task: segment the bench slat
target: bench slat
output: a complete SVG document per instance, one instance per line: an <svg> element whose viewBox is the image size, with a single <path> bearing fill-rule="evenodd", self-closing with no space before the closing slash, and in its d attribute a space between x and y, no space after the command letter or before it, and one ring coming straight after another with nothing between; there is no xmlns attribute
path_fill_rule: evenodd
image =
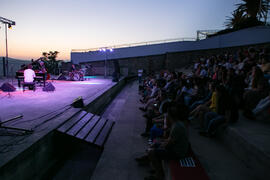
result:
<svg viewBox="0 0 270 180"><path fill-rule="evenodd" d="M67 131L73 126L82 118L88 113L84 111L82 111L80 112L65 123L60 127L57 129L59 131L63 133L65 133Z"/></svg>
<svg viewBox="0 0 270 180"><path fill-rule="evenodd" d="M76 136L78 138L83 139L90 133L97 123L100 118L99 116L94 116L89 122L89 123L84 126Z"/></svg>
<svg viewBox="0 0 270 180"><path fill-rule="evenodd" d="M92 131L88 135L85 140L88 142L89 142L93 143L97 137L98 135L101 131L107 120L103 118L101 118L98 122L97 124Z"/></svg>
<svg viewBox="0 0 270 180"><path fill-rule="evenodd" d="M67 131L67 135L68 134L72 136L75 136L90 120L93 116L93 114L89 113L88 113L82 118L81 118L79 122L75 124L72 128Z"/></svg>
<svg viewBox="0 0 270 180"><path fill-rule="evenodd" d="M104 127L97 138L95 142L96 145L100 146L104 146L106 140L111 130L113 125L114 125L114 121L110 121L108 120Z"/></svg>

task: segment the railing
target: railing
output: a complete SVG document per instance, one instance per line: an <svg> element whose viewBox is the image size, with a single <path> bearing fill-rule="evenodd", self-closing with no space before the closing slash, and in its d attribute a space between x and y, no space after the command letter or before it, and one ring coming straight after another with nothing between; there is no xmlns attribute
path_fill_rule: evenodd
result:
<svg viewBox="0 0 270 180"><path fill-rule="evenodd" d="M109 49L112 48L112 49L123 48L139 46L150 45L166 43L174 42L189 41L196 41L196 38L177 38L173 39L160 40L152 41L142 42L126 44L117 45L102 47L86 49L72 49L71 52L86 52L97 51L103 48Z"/></svg>

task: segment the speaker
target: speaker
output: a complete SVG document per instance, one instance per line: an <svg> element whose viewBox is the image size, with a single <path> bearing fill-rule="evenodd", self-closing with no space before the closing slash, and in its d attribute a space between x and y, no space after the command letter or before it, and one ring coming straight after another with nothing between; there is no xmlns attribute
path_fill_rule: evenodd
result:
<svg viewBox="0 0 270 180"><path fill-rule="evenodd" d="M84 107L84 103L82 97L81 96L77 98L76 98L71 105L75 108L83 108Z"/></svg>
<svg viewBox="0 0 270 180"><path fill-rule="evenodd" d="M66 75L61 74L55 79L60 80L66 80L68 79L64 76Z"/></svg>
<svg viewBox="0 0 270 180"><path fill-rule="evenodd" d="M3 92L12 92L16 91L16 88L12 85L8 83L3 83L1 87L0 88Z"/></svg>
<svg viewBox="0 0 270 180"><path fill-rule="evenodd" d="M43 91L49 92L50 91L55 91L55 88L51 82L49 82L49 84L48 82L44 88L43 86Z"/></svg>

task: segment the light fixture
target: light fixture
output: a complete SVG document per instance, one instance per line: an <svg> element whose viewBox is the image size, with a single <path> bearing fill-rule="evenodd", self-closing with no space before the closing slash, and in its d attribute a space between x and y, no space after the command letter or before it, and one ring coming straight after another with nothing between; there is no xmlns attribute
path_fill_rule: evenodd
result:
<svg viewBox="0 0 270 180"><path fill-rule="evenodd" d="M9 70L8 65L8 50L7 46L8 48L7 44L8 40L7 42L7 27L10 29L13 27L11 26L16 24L15 21L10 20L0 16L0 22L4 24L5 24L5 29L6 45L6 63L7 64L3 65L6 70L5 72L7 73L3 75L6 76L8 76L9 72L7 71Z"/></svg>

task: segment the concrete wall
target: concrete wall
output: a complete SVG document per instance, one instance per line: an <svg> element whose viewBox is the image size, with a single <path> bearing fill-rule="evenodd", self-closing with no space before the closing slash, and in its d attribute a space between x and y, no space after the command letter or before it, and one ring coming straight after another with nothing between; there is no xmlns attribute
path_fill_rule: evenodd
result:
<svg viewBox="0 0 270 180"><path fill-rule="evenodd" d="M158 55L146 56L136 57L124 58L118 59L119 64L122 75L137 75L138 69L144 69L147 74L151 72L157 72L163 69L175 70L180 69L187 65L192 63L195 60L202 56L209 56L227 52L235 53L240 48L250 47L248 46L235 47L225 48L212 49L202 50L189 51L179 52L174 52ZM104 75L104 61L89 62L96 70L97 75ZM111 76L114 71L113 60L107 60L107 74ZM253 45L258 48L260 48L266 45L270 45L270 43L265 44Z"/></svg>
<svg viewBox="0 0 270 180"><path fill-rule="evenodd" d="M270 43L270 27L259 26L261 27L255 27L237 31L230 33L209 38L204 40L198 41L193 41L175 42L159 44L141 46L122 48L114 49L113 53L109 51L105 52L93 51L95 52L71 52L71 61L76 64L85 62L98 61L103 61L107 58L108 60L113 59L119 59L136 57L145 56L150 56L163 54L175 52L196 51L201 50L223 48L239 46L244 46L253 44Z"/></svg>
<svg viewBox="0 0 270 180"><path fill-rule="evenodd" d="M73 143L71 138L65 139L65 136L61 136L61 133L52 130L41 137L35 142L31 146L24 150L0 168L0 180L11 180L38 179L47 179L48 173L55 170L55 166L61 161L71 154L78 146L73 144L79 142L74 138ZM110 102L121 90L124 87L128 80L127 78L122 78L119 82L105 91L95 96L93 102L91 99L83 101L87 106L84 108L89 112L99 113L103 111ZM62 120L61 121L62 123L68 120L71 116L65 112ZM39 136L38 132L34 132L36 133L31 135L23 141L30 141L31 137L35 137ZM75 109L71 109L73 115L80 110L79 109ZM96 156L90 152L88 156ZM43 133L45 132L39 131Z"/></svg>

